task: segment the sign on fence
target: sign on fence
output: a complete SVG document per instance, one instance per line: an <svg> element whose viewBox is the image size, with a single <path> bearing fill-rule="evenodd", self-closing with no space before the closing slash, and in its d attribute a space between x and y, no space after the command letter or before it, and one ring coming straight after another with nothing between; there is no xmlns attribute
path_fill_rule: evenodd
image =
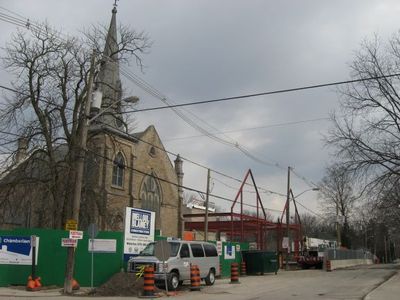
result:
<svg viewBox="0 0 400 300"><path fill-rule="evenodd" d="M88 251L90 252L97 253L115 253L116 251L117 244L115 239L89 239L88 247Z"/></svg>
<svg viewBox="0 0 400 300"><path fill-rule="evenodd" d="M225 245L224 248L224 259L235 259L235 252L236 248L235 245Z"/></svg>
<svg viewBox="0 0 400 300"><path fill-rule="evenodd" d="M76 230L78 229L78 225L76 220L72 219L68 219L66 222L65 226L65 230L69 231L70 230Z"/></svg>
<svg viewBox="0 0 400 300"><path fill-rule="evenodd" d="M66 238L62 238L61 242L61 246L64 247L77 247L78 240L76 239Z"/></svg>
<svg viewBox="0 0 400 300"><path fill-rule="evenodd" d="M32 265L31 236L0 236L0 264L26 265ZM39 237L36 237L35 241L36 245L36 253L35 257L37 266L38 261L39 243Z"/></svg>
<svg viewBox="0 0 400 300"><path fill-rule="evenodd" d="M83 239L83 231L78 231L72 230L70 231L69 232L69 238L72 239Z"/></svg>
<svg viewBox="0 0 400 300"><path fill-rule="evenodd" d="M132 256L138 255L145 247L149 243L154 241L155 219L155 213L151 211L140 209L128 207L127 206L125 216L124 246L124 259L127 260Z"/></svg>
<svg viewBox="0 0 400 300"><path fill-rule="evenodd" d="M222 254L222 241L217 241L216 244L217 252L220 257Z"/></svg>

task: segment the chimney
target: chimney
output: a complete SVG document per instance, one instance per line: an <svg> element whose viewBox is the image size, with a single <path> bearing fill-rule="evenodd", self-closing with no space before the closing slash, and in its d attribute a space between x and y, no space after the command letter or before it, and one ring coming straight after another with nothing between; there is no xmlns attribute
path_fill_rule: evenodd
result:
<svg viewBox="0 0 400 300"><path fill-rule="evenodd" d="M23 137L18 139L18 147L15 158L15 162L18 163L25 159L27 155L28 143L28 139Z"/></svg>

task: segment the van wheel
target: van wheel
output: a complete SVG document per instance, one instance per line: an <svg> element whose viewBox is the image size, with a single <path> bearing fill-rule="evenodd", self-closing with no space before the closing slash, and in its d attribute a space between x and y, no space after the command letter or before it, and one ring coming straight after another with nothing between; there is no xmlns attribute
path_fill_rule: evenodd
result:
<svg viewBox="0 0 400 300"><path fill-rule="evenodd" d="M171 290L176 290L178 287L180 282L178 273L172 272L171 272L169 277L168 284L168 288Z"/></svg>
<svg viewBox="0 0 400 300"><path fill-rule="evenodd" d="M206 278L205 277L205 281L206 285L213 285L215 282L215 271L212 269L211 268Z"/></svg>

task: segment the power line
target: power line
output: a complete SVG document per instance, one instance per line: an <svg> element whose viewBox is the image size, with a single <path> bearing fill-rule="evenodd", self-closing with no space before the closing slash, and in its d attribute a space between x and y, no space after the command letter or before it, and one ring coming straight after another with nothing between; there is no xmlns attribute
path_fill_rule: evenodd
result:
<svg viewBox="0 0 400 300"><path fill-rule="evenodd" d="M180 155L179 154L180 158L188 162L198 166L204 169L209 169L216 174L220 175L238 182L242 184L242 181L232 176L208 167L192 160L187 158ZM144 140L135 135L134 138L144 143L152 146L159 150L176 157L179 156L175 153L158 146L154 144ZM287 197L284 194L270 190L257 186L257 188L265 193L275 194L283 197ZM24 137L23 135L10 132L2 131L0 129L0 133L8 135L12 135L21 138L19 137ZM122 133L126 133L123 131L118 129L114 129ZM96 121L99 123L106 125L106 124L100 121ZM248 185L253 186L247 182L244 184ZM216 178L217 181L222 182L217 179Z"/></svg>
<svg viewBox="0 0 400 300"><path fill-rule="evenodd" d="M296 204L298 204L308 211L309 212L321 218L322 219L328 220L326 219L329 219L324 216L318 213L317 213L304 205L305 204L300 203L297 199L296 201Z"/></svg>
<svg viewBox="0 0 400 300"><path fill-rule="evenodd" d="M169 108L173 108L197 105L203 104L207 104L219 102L236 100L276 94L286 93L305 90L326 87L355 83L394 77L399 77L400 73L393 73L395 74L390 74L378 76L350 80L319 84L285 89L276 90L264 92L249 94L242 95L229 97L198 101L194 101L172 105L146 108L141 109L137 109L135 112L150 111L165 109ZM134 112L133 111L128 111L125 113Z"/></svg>
<svg viewBox="0 0 400 300"><path fill-rule="evenodd" d="M224 177L229 178L242 184L242 180L236 178L230 175L228 175L222 172L208 167L204 165L187 158L182 156L178 154L165 149L166 148L160 147L150 142L146 141L142 139L136 135L134 135L135 139L144 143L152 146L158 150L159 150L176 157L179 155L181 159L193 164L204 169L209 169L216 174L220 175ZM287 197L284 194L270 190L257 186L257 189L261 190L268 193L275 194L280 196ZM115 128L113 129L117 131L126 134L125 132L119 129ZM103 122L98 120L96 121L101 124L106 125L108 125ZM253 186L247 182L244 184L248 185Z"/></svg>
<svg viewBox="0 0 400 300"><path fill-rule="evenodd" d="M260 158L253 154L245 147L238 143L238 142L227 136L231 141L217 137L216 135L210 132L206 129L192 121L192 120L179 111L172 105L168 102L167 97L144 80L138 76L126 70L121 65L121 74L126 76L130 80L143 89L147 92L159 99L164 103L165 103L184 121L190 126L204 134L210 138L216 141L225 145L230 146L238 150L251 159L259 163L281 169L285 169L280 163L268 161ZM196 116L196 118L200 120L208 126L212 128L218 132L219 130L209 124ZM117 63L107 57L103 57L112 63ZM38 28L40 34L41 33L41 29L38 25L34 25ZM135 113L140 110L134 110ZM123 113L128 113L128 111ZM20 21L23 22L24 20Z"/></svg>
<svg viewBox="0 0 400 300"><path fill-rule="evenodd" d="M252 127L239 129L229 130L218 133L217 134L231 133L247 131L255 130L260 129L265 129L290 125L294 125L312 122L325 121L330 120L330 118L326 117L323 117L319 118L310 119L295 121L287 122L272 124L261 126ZM164 141L167 141L180 140L193 138L202 137L205 135L194 135L190 136L174 137L164 139Z"/></svg>
<svg viewBox="0 0 400 300"><path fill-rule="evenodd" d="M334 85L369 80L367 79L351 80L332 83L328 83L309 86L299 87L281 90L230 97L187 103L179 104L170 104L166 96L143 79L121 66L121 74L123 75L129 80L163 102L167 104L167 106L152 108L155 109L170 108L183 120L189 125L195 129L201 132L208 137L218 142L235 148L251 159L259 163L281 169L285 169L280 163L268 161L260 158L252 153L247 149L236 141L226 135L208 123L194 115L198 119L221 134L223 134L232 141L228 141L218 137L194 122L175 108L189 105L202 104L239 99L282 93L297 91L314 88L319 88ZM0 12L0 16L6 16L10 20L19 21L21 26L25 25L28 29L29 19L19 19ZM132 111L125 111L124 113L145 111L150 109L136 109ZM295 175L297 176L311 186L308 180L303 176ZM33 24L41 34L42 30L41 25ZM0 7L2 9L12 13L21 18L22 16L7 9ZM103 57L112 63L116 63L108 57ZM377 78L390 77L396 75L388 75L386 76L374 77ZM59 37L60 41L64 41L63 39Z"/></svg>
<svg viewBox="0 0 400 300"><path fill-rule="evenodd" d="M304 176L300 174L296 171L293 169L295 168L291 168L291 172L297 177L306 183L309 187L314 188L314 187L318 187L318 185L316 184L311 181L310 181Z"/></svg>
<svg viewBox="0 0 400 300"><path fill-rule="evenodd" d="M179 104L170 104L167 102L166 97L162 97L162 101L168 104L167 106L133 110L136 112L180 107L194 105L226 101L267 95L297 91L314 88L318 88L341 84L377 79L387 77L397 76L400 74L392 74L394 75L389 75L366 79L345 81L341 82L322 84L310 86L267 92L252 94L230 97L208 100ZM10 23L17 26L30 28L33 25L38 32L42 33L42 28L35 24L30 23L29 19L23 20L1 13L0 14L0 20ZM278 164L271 163L260 159L253 155L247 150L236 142L234 146L251 158L262 163L274 166L278 166ZM158 98L163 95L142 80L141 83L143 89L144 89ZM216 138L224 143L233 144L219 138L218 138L206 131L207 136ZM4 86L0 86L1 88L20 93L17 91ZM22 16L2 7L0 7L2 9L10 12L18 16L22 17ZM227 175L217 172L218 174L226 176ZM124 75L129 77L129 72ZM203 120L202 121L209 126L211 126ZM201 193L203 192L196 190L192 190ZM127 111L123 113L128 113L133 111ZM188 120L188 123L193 123L192 121ZM54 103L47 102L50 104L54 105ZM183 188L190 189L187 186ZM276 193L271 191L267 191L271 193ZM9 135L13 133L5 133ZM223 199L226 200L233 201L228 199ZM196 123L195 125L199 127ZM225 134L221 132L220 134ZM16 134L12 134L17 136Z"/></svg>
<svg viewBox="0 0 400 300"><path fill-rule="evenodd" d="M198 193L205 196L206 192L190 187L182 185L180 185L167 179L157 176L154 174L143 171L133 167L128 166L124 166L125 168L130 169L143 175L151 176L152 177L166 183L179 187L183 188L183 189ZM110 162L109 165L114 165L114 160L110 158L96 152L88 149L87 152L89 152ZM218 199L226 201L233 203L235 202L234 200L221 196L214 194L209 194L209 196ZM244 203L242 204L249 207L258 208L256 207L258 206ZM272 210L280 212L282 212L282 211L271 209L266 209L268 210Z"/></svg>
<svg viewBox="0 0 400 300"><path fill-rule="evenodd" d="M168 180L140 170L129 166L124 166L127 168L137 172L143 175L153 176L159 180L167 183L172 184L178 187L181 187L187 190L199 193L205 195L206 193L200 190L185 186L180 186L177 184ZM209 195L215 198L233 203L234 200L221 196L213 194ZM324 217L308 208L297 200L296 199L296 203L297 203L305 209L317 216L324 218ZM113 163L114 161L110 158L104 156L92 150L86 150L92 153L99 157L103 158ZM269 193L274 194L281 196L286 197L286 195L261 188L262 187L256 187L259 189ZM230 186L215 178L212 179L215 180L230 188L237 190L236 188ZM241 182L240 180L225 174L218 172L218 174L222 175ZM278 212L283 212L280 210L264 207L266 210ZM23 136L11 133L0 131L0 133L10 134L21 137ZM244 203L243 205L255 208L257 208L257 206L249 204ZM10 152L4 152L0 154L13 154ZM153 145L147 141L146 143ZM183 159L185 158L180 157ZM58 144L61 145L63 144Z"/></svg>

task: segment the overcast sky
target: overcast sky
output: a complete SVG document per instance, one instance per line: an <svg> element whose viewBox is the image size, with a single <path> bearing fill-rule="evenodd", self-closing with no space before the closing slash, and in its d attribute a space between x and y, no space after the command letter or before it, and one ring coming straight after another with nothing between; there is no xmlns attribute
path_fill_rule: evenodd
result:
<svg viewBox="0 0 400 300"><path fill-rule="evenodd" d="M151 1L121 0L118 4L117 22L147 33L153 42L150 53L142 57L146 67L143 74L134 64L128 69L145 80L175 103L179 103L256 93L349 79L349 64L363 39L370 38L375 32L385 40L399 29L400 2L386 0L334 1L200 0ZM279 165L275 167L255 161L234 148L214 141L190 127L170 110L137 113L138 132L151 124L155 125L167 150L226 174L241 179L249 168L253 171L256 182L260 187L286 194L287 166L292 166L296 173L317 184L324 174L324 167L336 159L328 154L333 150L324 147L322 138L331 126L328 120L313 120L324 118L338 108L338 96L336 88L325 88L189 107L183 112L193 120L212 132L229 132L218 136L238 143L259 159ZM93 24L109 25L113 1L107 0L0 0L0 13L2 7L35 21L47 21L55 27L71 35ZM184 185L205 191L207 170L184 161ZM233 199L240 184L228 178L212 173L214 194ZM127 94L135 94L141 97L139 108L161 106L161 102L143 91L133 83L123 78L123 84ZM262 193L265 207L281 210L285 201L284 197ZM0 46L3 47L16 27L0 20ZM308 192L297 199L306 206L318 212L316 193ZM311 188L304 180L292 174L292 186L295 195ZM0 68L0 84L9 86L10 77ZM216 199L211 199L219 206L228 209L229 203ZM246 202L255 204L254 194L246 193ZM312 119L313 121L276 126L270 126Z"/></svg>

